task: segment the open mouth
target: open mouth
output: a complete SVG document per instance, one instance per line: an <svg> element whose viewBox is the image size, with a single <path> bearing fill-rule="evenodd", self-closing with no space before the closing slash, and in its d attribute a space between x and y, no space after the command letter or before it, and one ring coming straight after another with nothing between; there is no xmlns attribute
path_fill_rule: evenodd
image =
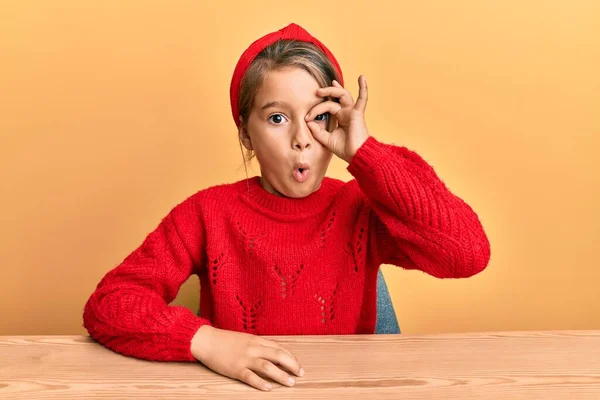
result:
<svg viewBox="0 0 600 400"><path fill-rule="evenodd" d="M304 167L300 167L295 169L293 174L296 181L300 182L300 183L304 182L308 179L309 169Z"/></svg>

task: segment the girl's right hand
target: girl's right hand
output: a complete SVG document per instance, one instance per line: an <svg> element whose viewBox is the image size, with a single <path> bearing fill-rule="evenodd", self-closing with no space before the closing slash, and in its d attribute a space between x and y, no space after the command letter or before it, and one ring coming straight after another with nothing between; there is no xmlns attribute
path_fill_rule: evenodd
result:
<svg viewBox="0 0 600 400"><path fill-rule="evenodd" d="M299 376L303 376L304 372L297 359L286 349L278 343L250 334L219 329L208 325L203 325L192 338L191 351L196 359L212 370L222 375L242 381L253 387L261 390L268 391L272 389L272 385L263 378L269 378L286 386L291 386L295 385L295 380L289 373Z"/></svg>

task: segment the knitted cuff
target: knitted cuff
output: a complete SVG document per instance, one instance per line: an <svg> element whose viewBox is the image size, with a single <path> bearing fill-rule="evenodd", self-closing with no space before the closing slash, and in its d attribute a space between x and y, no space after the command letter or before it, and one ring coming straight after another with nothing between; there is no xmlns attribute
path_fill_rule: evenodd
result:
<svg viewBox="0 0 600 400"><path fill-rule="evenodd" d="M348 172L349 172L358 179L360 178L369 179L373 178L379 165L386 162L392 156L386 145L380 142L372 136L369 136L353 157L347 167Z"/></svg>
<svg viewBox="0 0 600 400"><path fill-rule="evenodd" d="M170 357L172 361L196 361L196 360L191 351L191 342L193 337L201 326L211 324L208 320L197 317L190 312L183 315L183 317L173 329L171 333L170 342Z"/></svg>

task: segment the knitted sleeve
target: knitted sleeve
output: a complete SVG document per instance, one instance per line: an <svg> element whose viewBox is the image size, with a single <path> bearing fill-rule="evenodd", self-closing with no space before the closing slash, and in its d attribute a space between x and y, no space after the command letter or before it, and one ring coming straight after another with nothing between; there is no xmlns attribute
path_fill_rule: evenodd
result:
<svg viewBox="0 0 600 400"><path fill-rule="evenodd" d="M190 349L191 339L200 327L210 322L196 316L188 308L168 304L175 298L180 287L197 269L204 267L204 232L193 195L175 207L145 239L140 246L125 258L123 262L104 276L86 303L83 314L83 323L92 338L115 352L138 358L161 361L195 361Z"/></svg>
<svg viewBox="0 0 600 400"><path fill-rule="evenodd" d="M403 147L381 143L370 136L357 152L348 166L348 170L355 178L371 210L371 225L369 242L374 244L376 257L381 264L390 264L409 269L417 269L439 278L459 278L472 276L480 272L487 266L490 256L490 244L478 217L469 205L450 191L426 162L416 153Z"/></svg>

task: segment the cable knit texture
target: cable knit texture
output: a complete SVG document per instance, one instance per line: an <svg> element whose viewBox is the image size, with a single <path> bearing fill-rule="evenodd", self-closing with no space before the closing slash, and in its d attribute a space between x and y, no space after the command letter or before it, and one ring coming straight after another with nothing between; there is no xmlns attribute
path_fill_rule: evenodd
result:
<svg viewBox="0 0 600 400"><path fill-rule="evenodd" d="M361 147L347 167L354 178L349 183L326 177L318 191L300 200L273 195L262 188L259 177L201 190L174 207L136 249L104 276L86 304L83 316L84 326L92 337L110 349L125 355L151 360L194 361L189 347L193 336L203 324L259 335L361 334L374 332L376 320L376 289L378 268L382 264L391 264L407 269L417 269L438 278L460 278L472 276L485 269L490 257L489 242L477 215L463 200L451 193L429 165L415 153L403 147L382 143L371 136ZM183 306L170 305L182 284L194 273L201 280L200 317Z"/></svg>

